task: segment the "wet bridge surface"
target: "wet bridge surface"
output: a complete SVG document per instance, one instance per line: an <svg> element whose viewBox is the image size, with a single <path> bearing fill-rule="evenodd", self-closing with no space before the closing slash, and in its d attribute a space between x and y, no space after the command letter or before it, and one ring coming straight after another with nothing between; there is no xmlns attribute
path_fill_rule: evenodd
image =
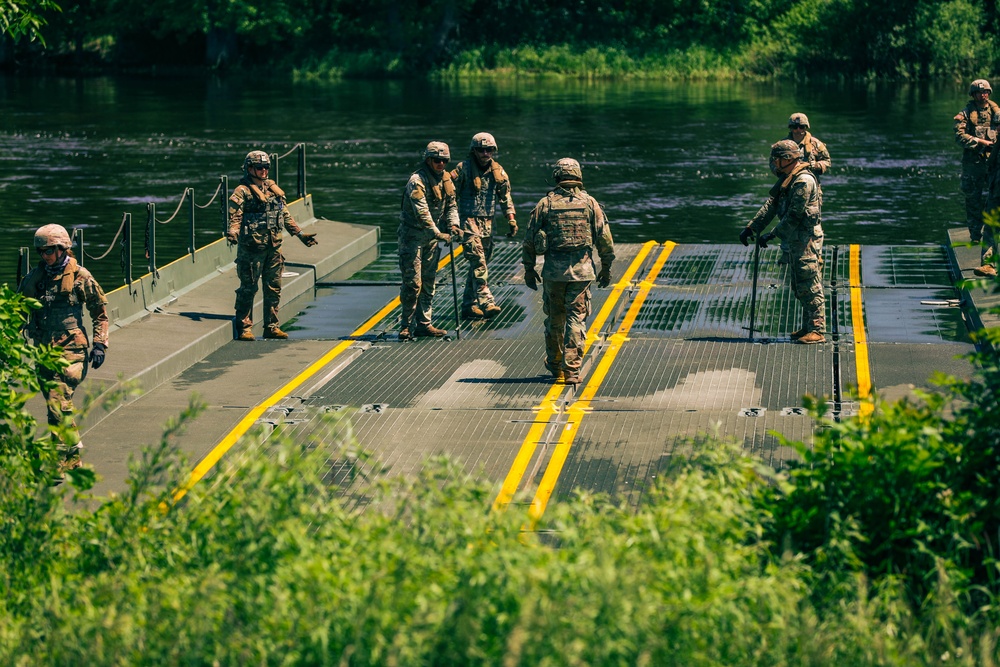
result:
<svg viewBox="0 0 1000 667"><path fill-rule="evenodd" d="M244 446L237 437L256 424L277 425L304 442L322 428L320 416L333 411L350 418L359 443L394 474L413 474L427 457L445 452L497 482L495 505L530 503L539 515L549 500L581 487L637 503L670 455L701 434L716 434L735 441L775 468L796 455L771 432L808 442L815 424L801 407L804 394L823 398L836 419L864 415L873 392L892 400L925 385L937 370L968 378L972 366L960 356L973 351L953 281L958 269L944 246L832 246L823 251L828 315L827 343L794 345L787 335L800 326L800 314L776 249L760 250L755 315L758 330L750 337L754 252L739 245L678 245L668 242L618 246L612 287L594 290L582 383L576 387L554 385L544 368L542 296L523 285L518 243L500 241L491 264L491 283L502 314L490 321L462 322L460 339L455 336L455 314L447 252L440 265L434 308L434 324L452 329L450 338L398 342L398 272L391 252L348 280L326 286L287 328L293 340L274 346L256 363L275 366L279 354L291 354L302 370L268 398L228 414L241 420L207 452L193 452L201 460L193 481L212 473L219 461ZM206 360L211 366L241 368L252 345L233 343ZM201 366L175 378L175 388L196 388ZM459 289L466 264L458 257ZM335 476L343 461L327 462Z"/></svg>

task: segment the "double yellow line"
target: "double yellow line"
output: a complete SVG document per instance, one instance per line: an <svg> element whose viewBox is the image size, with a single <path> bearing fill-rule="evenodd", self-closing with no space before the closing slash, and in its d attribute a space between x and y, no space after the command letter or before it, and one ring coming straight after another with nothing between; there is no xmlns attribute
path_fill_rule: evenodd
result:
<svg viewBox="0 0 1000 667"><path fill-rule="evenodd" d="M199 481L206 475L231 448L256 422L264 413L285 398L353 345L356 341L351 339L365 334L386 317L400 304L400 298L397 296L350 334L349 338L341 342L262 402L255 407L197 464L186 483L174 492L174 502L179 501ZM439 271L448 266L451 257L445 256L439 261L437 269ZM456 258L460 255L463 249L460 245L454 253Z"/></svg>
<svg viewBox="0 0 1000 667"><path fill-rule="evenodd" d="M590 404L618 354L655 280L676 244L668 241L648 273L617 331L610 339L611 344L604 353L578 399L567 409L567 419L532 502L529 515L534 523L541 517L553 492L583 418L590 409ZM510 503L520 484L526 469L556 408L555 402L563 388L555 385L536 410L538 416L531 428L494 503L494 509L503 509ZM630 265L588 332L586 351L599 332L607 317L649 253L656 244L648 242Z"/></svg>
<svg viewBox="0 0 1000 667"><path fill-rule="evenodd" d="M874 403L872 397L872 386L869 357L869 351L866 333L862 298L860 260L861 246L853 243L849 248L849 279L853 336L855 344L855 352L859 405L859 417L864 420L868 418L874 410ZM838 315L833 313L833 318Z"/></svg>

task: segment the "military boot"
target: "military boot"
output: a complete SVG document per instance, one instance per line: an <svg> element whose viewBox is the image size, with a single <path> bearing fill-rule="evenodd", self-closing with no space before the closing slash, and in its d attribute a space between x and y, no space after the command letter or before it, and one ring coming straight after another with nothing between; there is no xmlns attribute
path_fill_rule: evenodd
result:
<svg viewBox="0 0 1000 667"><path fill-rule="evenodd" d="M246 329L241 331L235 340L242 341L256 341L255 337L251 329Z"/></svg>
<svg viewBox="0 0 1000 667"><path fill-rule="evenodd" d="M996 277L997 273L996 269L990 265L983 265L973 270L973 273L978 276L985 277Z"/></svg>
<svg viewBox="0 0 1000 667"><path fill-rule="evenodd" d="M462 319L469 320L484 319L484 312L478 305L474 305L468 308L463 308L462 313Z"/></svg>
<svg viewBox="0 0 1000 667"><path fill-rule="evenodd" d="M398 339L401 341L412 340L413 338L409 327L402 327L398 334Z"/></svg>
<svg viewBox="0 0 1000 667"><path fill-rule="evenodd" d="M275 325L270 327L265 331L264 336L265 339L282 339L280 340L288 339L288 334L280 329L277 325Z"/></svg>
<svg viewBox="0 0 1000 667"><path fill-rule="evenodd" d="M565 374L563 370L560 369L552 372L553 380L554 384L565 384Z"/></svg>
<svg viewBox="0 0 1000 667"><path fill-rule="evenodd" d="M792 341L797 340L801 338L809 332L809 329L803 328L796 331L792 332L789 336Z"/></svg>
<svg viewBox="0 0 1000 667"><path fill-rule="evenodd" d="M811 331L798 338L795 342L801 344L817 344L826 342L824 335L815 331Z"/></svg>
<svg viewBox="0 0 1000 667"><path fill-rule="evenodd" d="M562 371L563 376L561 380L557 380L560 384L571 385L576 385L580 383L580 377L577 371Z"/></svg>
<svg viewBox="0 0 1000 667"><path fill-rule="evenodd" d="M414 331L415 336L420 337L442 337L448 334L446 330L435 327L431 324L418 324Z"/></svg>
<svg viewBox="0 0 1000 667"><path fill-rule="evenodd" d="M483 310L484 317L488 319L495 317L501 313L502 309L494 303L489 303Z"/></svg>

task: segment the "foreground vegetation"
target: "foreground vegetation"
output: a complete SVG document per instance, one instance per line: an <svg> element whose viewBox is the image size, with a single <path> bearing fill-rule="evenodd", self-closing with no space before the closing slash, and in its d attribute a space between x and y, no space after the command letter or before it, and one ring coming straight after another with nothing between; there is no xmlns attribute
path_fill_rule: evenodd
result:
<svg viewBox="0 0 1000 667"><path fill-rule="evenodd" d="M964 81L997 71L1000 10L993 0L758 0L743 2L704 2L697 0L596 0L572 3L549 0L443 0L348 2L344 0L286 0L227 2L211 0L46 0L36 5L0 0L0 27L15 26L16 47L0 54L10 63L60 65L78 68L207 66L212 67L264 67L310 79L350 76L503 76L540 73L596 77L642 76L663 78L806 77L816 75L897 78L954 77ZM24 23L25 13L38 19Z"/></svg>
<svg viewBox="0 0 1000 667"><path fill-rule="evenodd" d="M698 440L635 509L584 492L549 507L541 533L524 533L527 516L520 510L489 512L494 487L449 459L429 459L418 478L399 479L375 472L366 482L342 474L361 465L347 420L329 419L324 430L303 447L278 434L249 436L223 470L175 503L172 494L191 469L174 452L170 439L199 408L195 402L133 465L125 493L81 503L94 478L86 469L61 486L50 485L57 458L49 437L40 438L23 402L40 388L30 366L63 364L55 351L25 346L16 333L33 304L2 286L0 292L0 386L4 388L0 439L0 664L548 665L993 665L997 659L1000 426L994 418L1000 370L989 360L971 383L941 378L941 389L920 401L883 405L868 422L821 420L812 446L795 443L803 462L780 476L726 443ZM332 482L331 458L351 491L343 494Z"/></svg>

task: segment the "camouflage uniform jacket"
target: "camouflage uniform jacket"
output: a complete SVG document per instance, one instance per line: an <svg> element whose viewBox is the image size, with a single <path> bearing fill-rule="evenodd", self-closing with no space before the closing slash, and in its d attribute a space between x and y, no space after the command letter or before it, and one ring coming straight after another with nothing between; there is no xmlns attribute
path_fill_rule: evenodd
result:
<svg viewBox="0 0 1000 667"><path fill-rule="evenodd" d="M525 238L522 244L522 263L527 266L534 266L537 255L544 255L545 259L541 279L556 282L592 281L597 277L592 254L596 246L601 263L601 268L609 270L614 260L614 244L610 228L600 204L580 186L558 186L537 203L531 214ZM573 247L558 249L549 246L553 235L552 225L556 218L553 211L580 211L590 225L583 243Z"/></svg>
<svg viewBox="0 0 1000 667"><path fill-rule="evenodd" d="M1000 105L990 99L981 108L976 105L974 101L970 100L962 111L954 117L955 123L954 129L956 142L963 147L963 162L979 162L988 160L991 152L989 148L977 142L976 139L987 139L994 142L997 138L997 130L1000 125Z"/></svg>
<svg viewBox="0 0 1000 667"><path fill-rule="evenodd" d="M802 141L796 143L803 148L804 156L809 165L810 170L817 176L824 174L831 167L831 158L828 150L826 144L807 131ZM794 141L791 131L785 138Z"/></svg>
<svg viewBox="0 0 1000 667"><path fill-rule="evenodd" d="M66 348L87 348L88 341L84 326L82 307L86 306L93 322L93 341L108 347L109 321L107 313L107 299L102 289L89 271L78 264L75 258L70 257L61 274L50 277L43 262L27 274L18 289L23 295L40 300L43 308L33 311L25 331L35 344L57 345Z"/></svg>
<svg viewBox="0 0 1000 667"><path fill-rule="evenodd" d="M499 163L494 160L484 170L480 168L475 158L471 157L459 163L451 173L451 178L454 183L457 195L459 217L464 222L469 218L493 218L497 203L502 207L504 215L508 218L515 217L515 209L510 190L509 177Z"/></svg>
<svg viewBox="0 0 1000 667"><path fill-rule="evenodd" d="M426 230L432 234L450 231L451 227L459 225L455 188L451 180L450 173L446 171L440 176L435 175L425 163L411 175L405 188L401 204L400 222L402 226L418 230Z"/></svg>
<svg viewBox="0 0 1000 667"><path fill-rule="evenodd" d="M779 224L772 230L778 237L793 239L796 232L801 231L808 232L810 236L822 234L821 216L822 193L818 180L809 167L808 163L803 162L798 164L786 178L772 190L772 194L747 225L758 236L775 217L779 217Z"/></svg>
<svg viewBox="0 0 1000 667"><path fill-rule="evenodd" d="M259 250L267 247L280 248L282 241L281 230L282 226L293 236L298 235L301 230L288 211L285 201L285 193L271 180L265 180L259 188L249 177L245 176L233 192L229 200L229 219L228 234L238 236L240 246L252 250Z"/></svg>

